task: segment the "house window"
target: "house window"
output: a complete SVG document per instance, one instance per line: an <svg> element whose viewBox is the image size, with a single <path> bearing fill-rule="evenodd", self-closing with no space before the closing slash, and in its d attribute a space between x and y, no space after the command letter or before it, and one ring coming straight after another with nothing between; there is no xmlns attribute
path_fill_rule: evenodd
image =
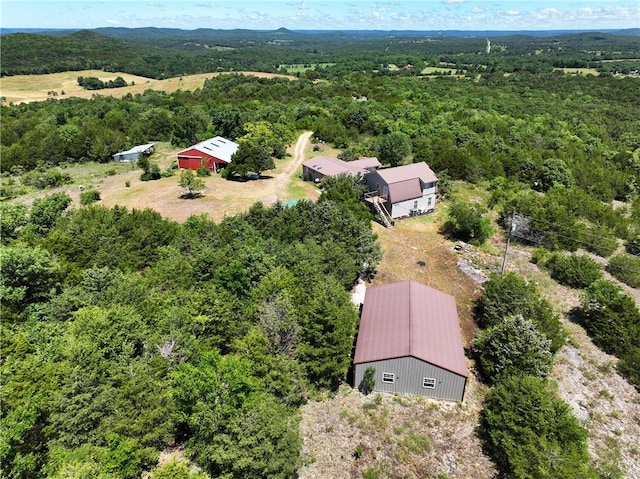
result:
<svg viewBox="0 0 640 479"><path fill-rule="evenodd" d="M382 382L385 383L391 383L391 384L395 382L395 375L396 374L392 373L383 372L382 377Z"/></svg>
<svg viewBox="0 0 640 479"><path fill-rule="evenodd" d="M428 206L431 206L432 204L432 197L429 197L428 200Z"/></svg>
<svg viewBox="0 0 640 479"><path fill-rule="evenodd" d="M413 209L417 209L418 207L418 200L414 200L414 202Z"/></svg>
<svg viewBox="0 0 640 479"><path fill-rule="evenodd" d="M436 384L436 379L432 378L423 378L423 383L422 387L425 388L434 389Z"/></svg>

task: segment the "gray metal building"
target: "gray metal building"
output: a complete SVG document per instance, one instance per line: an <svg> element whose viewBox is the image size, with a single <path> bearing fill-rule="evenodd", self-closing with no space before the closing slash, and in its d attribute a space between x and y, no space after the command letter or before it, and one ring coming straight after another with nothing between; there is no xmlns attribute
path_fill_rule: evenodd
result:
<svg viewBox="0 0 640 479"><path fill-rule="evenodd" d="M358 388L368 367L375 368L375 391L381 391L425 396L454 401L463 401L468 374L454 297L414 281L404 281L367 289L363 307L354 360L355 370L354 386Z"/></svg>
<svg viewBox="0 0 640 479"><path fill-rule="evenodd" d="M119 162L136 162L141 155L150 155L155 152L155 147L153 143L148 144L140 145L134 147L129 150L117 153L113 155L114 161Z"/></svg>

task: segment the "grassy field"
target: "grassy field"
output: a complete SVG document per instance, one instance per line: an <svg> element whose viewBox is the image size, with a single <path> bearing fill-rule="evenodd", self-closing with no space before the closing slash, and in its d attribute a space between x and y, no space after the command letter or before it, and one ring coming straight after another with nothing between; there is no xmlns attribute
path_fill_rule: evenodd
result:
<svg viewBox="0 0 640 479"><path fill-rule="evenodd" d="M134 94L142 93L148 89L163 91L168 93L178 90L194 90L203 86L206 79L216 76L222 73L209 73L170 78L159 80L123 73L112 73L99 70L87 70L39 75L20 75L0 78L0 91L3 98L3 103L17 103L41 101L51 98L60 98L71 97L90 98L94 95L121 97L129 93ZM120 88L97 90L86 90L77 84L77 76L90 77L96 77L103 81L113 80L119 76L123 78L129 86ZM268 78L278 77L294 79L295 77L285 75L255 72L237 72L245 74ZM55 96L51 94L55 91Z"/></svg>
<svg viewBox="0 0 640 479"><path fill-rule="evenodd" d="M457 70L453 68L430 67L426 67L421 70L421 74L430 75L437 74L450 75L454 75Z"/></svg>
<svg viewBox="0 0 640 479"><path fill-rule="evenodd" d="M308 70L313 70L318 68L322 68L328 66L334 66L336 63L316 63L312 64L281 64L280 66L286 69L289 74L299 73L304 72Z"/></svg>
<svg viewBox="0 0 640 479"><path fill-rule="evenodd" d="M599 72L595 69L589 68L554 68L554 71L562 71L566 74L573 75L590 75L599 76Z"/></svg>

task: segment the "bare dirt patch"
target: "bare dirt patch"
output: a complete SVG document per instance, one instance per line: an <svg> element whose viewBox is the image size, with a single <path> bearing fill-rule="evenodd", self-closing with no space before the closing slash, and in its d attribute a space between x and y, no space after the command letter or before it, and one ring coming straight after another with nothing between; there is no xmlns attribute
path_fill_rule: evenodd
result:
<svg viewBox="0 0 640 479"><path fill-rule="evenodd" d="M215 72L202 74L188 75L160 80L118 72L113 73L100 70L86 70L38 75L19 75L0 78L0 91L6 102L11 103L25 103L53 98L79 97L89 99L96 95L120 98L128 94L140 94L149 89L170 93L180 89L191 91L202 87L206 79L223 74L235 73L266 78L282 78L295 79L295 76L257 72L229 72L219 73ZM96 77L103 81L113 80L119 76L123 78L129 86L125 87L99 90L86 90L77 84L77 76L90 77ZM49 92L56 92L54 96Z"/></svg>

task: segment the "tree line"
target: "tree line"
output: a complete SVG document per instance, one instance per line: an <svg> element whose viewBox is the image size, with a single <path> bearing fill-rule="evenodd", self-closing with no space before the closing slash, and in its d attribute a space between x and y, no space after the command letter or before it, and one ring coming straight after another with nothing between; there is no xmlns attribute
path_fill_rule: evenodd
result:
<svg viewBox="0 0 640 479"><path fill-rule="evenodd" d="M88 90L98 90L108 88L115 88L126 87L127 85L126 81L122 77L118 76L113 80L103 81L96 77L89 77L77 76L77 84Z"/></svg>

